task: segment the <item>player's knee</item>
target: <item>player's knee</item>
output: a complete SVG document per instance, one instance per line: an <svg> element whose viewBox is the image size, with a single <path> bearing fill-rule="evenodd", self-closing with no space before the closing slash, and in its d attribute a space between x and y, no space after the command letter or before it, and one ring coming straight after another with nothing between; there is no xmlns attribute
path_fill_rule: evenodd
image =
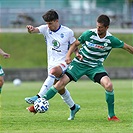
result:
<svg viewBox="0 0 133 133"><path fill-rule="evenodd" d="M109 82L104 85L104 86L107 91L112 92L113 90L113 86L111 82Z"/></svg>
<svg viewBox="0 0 133 133"><path fill-rule="evenodd" d="M51 69L50 72L50 74L55 75L56 71L55 69Z"/></svg>
<svg viewBox="0 0 133 133"><path fill-rule="evenodd" d="M55 76L56 77L60 77L60 76L62 73L63 72L57 69L51 69L50 74Z"/></svg>

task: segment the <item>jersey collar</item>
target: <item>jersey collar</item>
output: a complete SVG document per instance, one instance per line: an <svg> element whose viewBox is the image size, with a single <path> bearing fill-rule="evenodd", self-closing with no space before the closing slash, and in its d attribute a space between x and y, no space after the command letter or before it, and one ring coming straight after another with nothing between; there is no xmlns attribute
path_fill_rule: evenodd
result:
<svg viewBox="0 0 133 133"><path fill-rule="evenodd" d="M56 32L61 28L61 24L58 29L51 32Z"/></svg>

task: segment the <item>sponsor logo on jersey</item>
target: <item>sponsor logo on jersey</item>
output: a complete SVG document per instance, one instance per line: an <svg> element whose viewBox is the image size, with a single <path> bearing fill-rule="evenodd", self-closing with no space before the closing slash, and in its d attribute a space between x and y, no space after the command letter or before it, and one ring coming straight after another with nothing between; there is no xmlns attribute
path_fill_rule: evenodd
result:
<svg viewBox="0 0 133 133"><path fill-rule="evenodd" d="M86 41L86 45L89 47L95 47L93 48L103 49L104 47L104 46L96 44ZM107 44L107 43L106 42L106 44Z"/></svg>
<svg viewBox="0 0 133 133"><path fill-rule="evenodd" d="M56 40L53 40L52 42L53 46L52 50L54 50L58 52L60 52L62 51L57 49L60 47L60 43Z"/></svg>

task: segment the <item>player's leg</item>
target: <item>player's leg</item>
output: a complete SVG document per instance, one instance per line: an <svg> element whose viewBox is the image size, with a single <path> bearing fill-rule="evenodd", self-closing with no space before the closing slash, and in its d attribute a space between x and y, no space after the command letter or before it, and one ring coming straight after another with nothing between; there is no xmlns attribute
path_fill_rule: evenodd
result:
<svg viewBox="0 0 133 133"><path fill-rule="evenodd" d="M102 73L97 73L94 78L95 80L95 82L97 82L102 85L105 89L106 100L108 108L108 120L112 120L116 121L120 120L115 116L114 109L114 92L112 83L109 77L106 72L100 72Z"/></svg>
<svg viewBox="0 0 133 133"><path fill-rule="evenodd" d="M83 64L79 65L80 64L76 62L76 61L72 61L74 62L70 62L72 63L70 64L62 78L53 86L50 88L50 91L49 89L45 95L45 98L48 100L52 98L55 94L64 88L65 88L65 87L69 82L73 80L76 81L82 76L83 76L86 70L87 69L81 69L84 68L80 66ZM78 74L77 72L78 70Z"/></svg>
<svg viewBox="0 0 133 133"><path fill-rule="evenodd" d="M57 82L55 85L55 87L53 86L48 90L44 96L44 98L48 100L55 96L57 92L60 92L60 94L64 94L65 93L65 89L64 88L66 87L64 85L65 82L67 84L70 81L68 77L66 81L65 77L67 77L66 75L63 75L63 77L61 78L62 79ZM35 112L32 110L33 109L33 106L31 106L27 108L30 112ZM60 86L59 87L60 87L60 90L58 90L55 87L57 87L58 85L56 86L56 84L58 84L58 82L61 82L61 83L59 83ZM63 81L61 81L63 79ZM31 109L31 111L30 110ZM64 78L63 78L64 77Z"/></svg>
<svg viewBox="0 0 133 133"><path fill-rule="evenodd" d="M70 95L69 91L66 89L64 88L57 93L60 93L61 97L65 103L69 106L70 110L70 115L68 119L69 120L74 120L76 114L80 109L80 105L76 104L75 103ZM37 113L35 109L34 110L34 106L30 106L26 109L30 112L36 114ZM56 94L55 92L54 94ZM47 93L46 94L47 96Z"/></svg>
<svg viewBox="0 0 133 133"><path fill-rule="evenodd" d="M103 78L102 76L100 83L105 89L106 100L108 107L108 120L117 120L115 121L120 120L115 116L114 109L114 92L112 83L109 77L108 76L104 76Z"/></svg>
<svg viewBox="0 0 133 133"><path fill-rule="evenodd" d="M62 96L63 99L67 104L70 108L70 118L69 116L68 120L73 120L75 116L75 115L80 109L80 105L74 103L74 102L70 95L69 91L65 89L64 89L67 84L69 83L70 79L65 73L62 78L53 86L50 88L44 96L44 98L46 98L48 100L55 96L58 91L61 95L62 92L61 98ZM65 90L65 94L63 91Z"/></svg>
<svg viewBox="0 0 133 133"><path fill-rule="evenodd" d="M70 107L68 108L72 108L74 105L75 104L71 96L69 91L65 88L64 88L60 91L57 92L61 95L62 100Z"/></svg>
<svg viewBox="0 0 133 133"><path fill-rule="evenodd" d="M30 97L26 97L25 100L27 103L32 104L40 97L44 97L43 96L47 91L53 84L55 80L55 76L50 74L49 74L42 86L39 93L37 95Z"/></svg>
<svg viewBox="0 0 133 133"><path fill-rule="evenodd" d="M26 97L25 100L27 103L32 104L40 97L43 97L44 95L48 90L54 83L56 79L60 79L56 77L60 77L61 73L62 75L62 70L60 66L55 66L57 67L53 67L53 68L48 70L49 72L48 76L44 82L39 92L36 96L30 97Z"/></svg>
<svg viewBox="0 0 133 133"><path fill-rule="evenodd" d="M70 110L70 118L69 116L68 120L73 120L75 116L75 115L80 109L80 107L77 103L76 105L72 98L69 92L66 88L63 88L59 91L54 91L57 90L53 87L50 88L52 88L52 92L51 90L47 91L49 92L45 94L48 95L50 94L51 98L58 92L61 96L61 97L65 103L69 106ZM37 112L35 111L33 106L31 106L27 108L28 110L29 111L35 113ZM45 97L47 100L49 99ZM52 93L52 97L51 95Z"/></svg>
<svg viewBox="0 0 133 133"><path fill-rule="evenodd" d="M56 78L53 74L49 74L47 78L43 84L38 94L40 97L43 97L44 95L48 90L54 83Z"/></svg>
<svg viewBox="0 0 133 133"><path fill-rule="evenodd" d="M74 118L76 113L80 108L81 107L77 104L75 104L71 96L69 91L65 88L64 88L61 90L57 92L61 95L61 97L65 103L69 106L71 113L69 114L71 114L69 118L69 120L75 119ZM44 95L48 90L48 88L50 88L53 84L52 85L47 87L47 88L46 88L42 90L46 92L41 93L41 95L39 95L39 93L37 94L42 97L44 96ZM54 84L58 81L56 79L56 82Z"/></svg>
<svg viewBox="0 0 133 133"><path fill-rule="evenodd" d="M62 92L62 90L57 93L60 93L61 97L65 103L69 106L70 110L70 115L68 119L69 120L73 120L75 116L75 115L80 109L80 107L77 103L76 105L72 98L69 91L65 88L64 88Z"/></svg>
<svg viewBox="0 0 133 133"><path fill-rule="evenodd" d="M46 98L48 100L55 96L57 92L59 92L64 91L62 90L66 87L64 86L68 84L70 80L68 76L65 74L64 74L60 80L53 86L48 90L44 96L44 98Z"/></svg>
<svg viewBox="0 0 133 133"><path fill-rule="evenodd" d="M52 68L49 73L50 73L46 80L45 81L39 93L37 94L41 97L45 96L44 95L52 85L56 83L61 77L64 72L67 68L67 65L65 65L61 64L57 66Z"/></svg>
<svg viewBox="0 0 133 133"><path fill-rule="evenodd" d="M67 70L61 79L53 86L48 90L44 97L45 98L48 100L55 96L55 94L61 90L63 90L63 89L69 82L73 80L76 81L81 77L82 77L85 72L87 67L85 68L84 66L81 67L82 64L79 65L77 62L74 61L72 62L71 63L67 69ZM74 117L76 113L80 108L80 107L78 104L76 107L72 107L70 113L70 118L69 116L68 120L72 120L74 118L73 115ZM81 69L84 67L85 69ZM78 70L78 74L77 72ZM75 111L72 111L73 110Z"/></svg>
<svg viewBox="0 0 133 133"><path fill-rule="evenodd" d="M78 79L77 80L82 76L84 72L82 71L79 75L79 72L77 76L76 77L78 66L80 65L77 65L76 70L74 68L73 71L74 71L72 75L71 75L68 71L66 76L66 74L64 75L63 76L57 83L48 90L44 97L45 98L48 100L55 96L58 91L62 96L62 98L63 96L65 101L66 99L66 102L70 108L71 109L70 112L70 118L69 116L68 120L73 120L75 116L75 114L79 111L80 107L79 105L75 104L70 100L72 100L68 91L66 91L66 93L60 91L66 90L64 89L67 84L72 80L76 81L76 79ZM71 63L70 69L72 68L72 64ZM77 78L75 79L73 78L74 76Z"/></svg>

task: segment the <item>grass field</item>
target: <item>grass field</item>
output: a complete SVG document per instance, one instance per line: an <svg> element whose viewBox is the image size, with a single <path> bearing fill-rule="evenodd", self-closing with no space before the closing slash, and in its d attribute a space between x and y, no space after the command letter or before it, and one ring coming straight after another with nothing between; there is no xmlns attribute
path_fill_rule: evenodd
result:
<svg viewBox="0 0 133 133"><path fill-rule="evenodd" d="M25 97L35 95L38 91L42 84L41 82L25 82L20 85L22 86L14 86L11 82L6 82L3 87L2 98L2 105L0 109L1 113L1 123L0 127L1 129L0 133L133 133L132 106L132 80L114 80L112 81L114 85L115 91L115 109L116 115L120 118L120 122L111 122L107 121L107 108L105 100L105 95L104 91L101 86L90 81L80 81L76 83L70 83L67 87L70 91L72 96L76 103L81 104L81 110L78 112L74 121L66 121L69 115L69 111L68 106L64 104L59 95L56 95L53 99L49 101L50 105L49 111L43 114L38 114L34 115L26 111L25 109L28 105L24 100Z"/></svg>

